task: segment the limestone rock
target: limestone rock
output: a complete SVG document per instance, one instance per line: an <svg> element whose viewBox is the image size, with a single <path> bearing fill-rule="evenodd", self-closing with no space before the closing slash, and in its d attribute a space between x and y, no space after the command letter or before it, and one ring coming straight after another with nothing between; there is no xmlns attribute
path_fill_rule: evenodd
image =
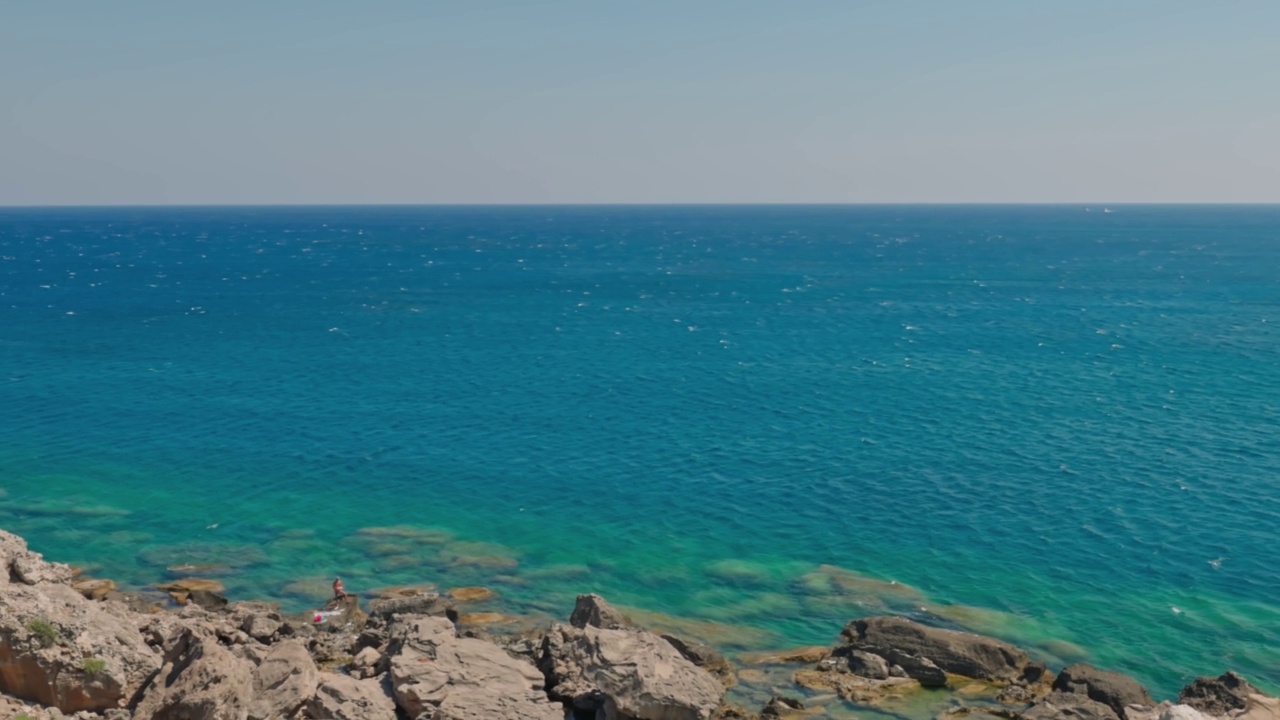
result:
<svg viewBox="0 0 1280 720"><path fill-rule="evenodd" d="M543 689L545 678L530 662L511 656L494 644L473 638L459 638L451 621L445 617L401 616L394 621L390 631L390 673L394 696L399 707L411 717L453 718L482 717L492 720L563 720L563 708L549 701Z"/></svg>
<svg viewBox="0 0 1280 720"><path fill-rule="evenodd" d="M890 663L901 666L908 674L927 684L938 684L938 672L942 671L979 679L1012 681L1020 676L1029 659L1026 652L1006 642L969 633L930 627L904 618L888 616L876 616L849 622L840 637L849 647L879 655Z"/></svg>
<svg viewBox="0 0 1280 720"><path fill-rule="evenodd" d="M234 656L210 637L185 628L168 641L163 665L159 673L145 691L135 711L135 717L156 720L246 720L254 687L253 671L250 663Z"/></svg>
<svg viewBox="0 0 1280 720"><path fill-rule="evenodd" d="M1225 715L1230 712L1245 709L1248 694L1260 694L1259 690L1233 671L1228 671L1219 677L1199 677L1181 690L1178 702L1211 715Z"/></svg>
<svg viewBox="0 0 1280 720"><path fill-rule="evenodd" d="M304 706L316 693L320 674L304 645L295 639L276 643L254 671L253 686L253 697L248 714L250 720L271 720L275 718L290 717Z"/></svg>
<svg viewBox="0 0 1280 720"><path fill-rule="evenodd" d="M813 690L832 691L846 701L866 705L880 705L903 697L921 690L922 685L918 680L902 677L891 677L881 680L863 677L847 672L836 672L817 670L800 670L793 674L793 680L797 685Z"/></svg>
<svg viewBox="0 0 1280 720"><path fill-rule="evenodd" d="M1166 709L1159 715L1158 720L1213 720L1191 705L1181 704L1177 704Z"/></svg>
<svg viewBox="0 0 1280 720"><path fill-rule="evenodd" d="M459 615L453 604L435 592L423 591L410 595L398 595L374 599L369 604L369 616L389 621L399 615L421 615L443 617L456 621Z"/></svg>
<svg viewBox="0 0 1280 720"><path fill-rule="evenodd" d="M1020 720L1115 720L1117 713L1107 705L1093 700L1082 694L1063 693L1055 692L1046 697L1018 716Z"/></svg>
<svg viewBox="0 0 1280 720"><path fill-rule="evenodd" d="M483 587L460 587L447 590L447 596L459 602L478 602L492 599L496 594L493 590Z"/></svg>
<svg viewBox="0 0 1280 720"><path fill-rule="evenodd" d="M71 567L65 564L46 562L41 554L30 551L24 539L0 529L0 584L19 583L27 585L52 584L69 584L74 576Z"/></svg>
<svg viewBox="0 0 1280 720"><path fill-rule="evenodd" d="M558 624L553 626L544 639L540 666L547 676L552 697L570 704L579 711L597 711L606 720L708 720L720 704L725 692L723 685L707 672L690 662L665 640L644 630L603 629L590 625L580 628Z"/></svg>
<svg viewBox="0 0 1280 720"><path fill-rule="evenodd" d="M320 673L316 692L305 708L306 716L317 720L395 720L396 708L387 680L359 679L335 673Z"/></svg>
<svg viewBox="0 0 1280 720"><path fill-rule="evenodd" d="M1246 706L1243 712L1238 713L1233 716L1233 720L1280 720L1280 698L1266 696L1259 694L1251 694L1246 699Z"/></svg>
<svg viewBox="0 0 1280 720"><path fill-rule="evenodd" d="M1134 678L1115 672L1101 670L1085 663L1076 663L1063 669L1052 684L1054 692L1051 696L1066 693L1082 694L1111 708L1115 716L1123 720L1125 716L1125 706L1130 705L1152 706L1154 702L1146 690Z"/></svg>
<svg viewBox="0 0 1280 720"><path fill-rule="evenodd" d="M670 634L662 634L661 637L674 647L681 655L697 666L709 672L718 678L725 687L733 687L737 681L733 668L723 655L710 646L700 643L686 640Z"/></svg>
<svg viewBox="0 0 1280 720"><path fill-rule="evenodd" d="M745 653L739 656L740 661L746 664L756 665L761 664L811 664L820 662L830 656L832 648L825 646L805 646L781 650Z"/></svg>
<svg viewBox="0 0 1280 720"><path fill-rule="evenodd" d="M26 579L46 578L28 586L24 580L0 585L0 692L69 712L110 709L132 696L160 666L159 658L131 623L118 617L104 604L88 600L67 584L49 581L49 577L62 577L60 572L47 572L36 565L44 561L33 553L26 556ZM0 538L0 551L15 558L14 542Z"/></svg>
<svg viewBox="0 0 1280 720"><path fill-rule="evenodd" d="M574 609L570 617L569 624L576 628L584 628L588 626L604 629L632 629L638 627L633 621L606 601L603 597L595 594L584 594L577 597Z"/></svg>
<svg viewBox="0 0 1280 720"><path fill-rule="evenodd" d="M73 582L73 588L89 600L99 600L105 598L107 595L116 590L116 584L112 581L108 579L78 579Z"/></svg>

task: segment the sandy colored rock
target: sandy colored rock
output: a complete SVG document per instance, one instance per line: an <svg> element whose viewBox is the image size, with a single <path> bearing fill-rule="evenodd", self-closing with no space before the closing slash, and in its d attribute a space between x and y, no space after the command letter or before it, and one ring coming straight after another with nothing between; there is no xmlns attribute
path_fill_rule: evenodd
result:
<svg viewBox="0 0 1280 720"><path fill-rule="evenodd" d="M459 615L457 621L459 625L470 626L481 626L514 622L517 618L499 613L491 612L481 612L479 613L463 613Z"/></svg>
<svg viewBox="0 0 1280 720"><path fill-rule="evenodd" d="M556 624L545 636L539 665L548 677L550 695L581 711L602 713L606 720L621 718L640 720L709 720L722 701L726 689L719 680L684 657L667 641L645 630L603 629L588 625L582 628Z"/></svg>
<svg viewBox="0 0 1280 720"><path fill-rule="evenodd" d="M411 717L451 718L482 717L488 720L564 720L563 708L550 702L543 690L544 677L532 663L511 656L496 645L475 638L458 638L452 621L438 617L402 616L395 620L391 629L390 675L396 704Z"/></svg>
<svg viewBox="0 0 1280 720"><path fill-rule="evenodd" d="M831 648L826 646L803 646L789 649L743 653L737 657L741 663L752 665L773 664L811 664L819 662L831 655Z"/></svg>
<svg viewBox="0 0 1280 720"><path fill-rule="evenodd" d="M899 700L923 689L919 681L909 678L892 677L884 679L871 679L844 672L809 670L798 670L793 677L796 684L809 689L834 692L841 698L850 702L868 705L881 705L891 701Z"/></svg>
<svg viewBox="0 0 1280 720"><path fill-rule="evenodd" d="M286 640L274 645L253 672L253 697L248 710L249 720L269 720L293 716L316 694L319 678L319 671L302 642L295 640Z"/></svg>
<svg viewBox="0 0 1280 720"><path fill-rule="evenodd" d="M306 716L315 720L396 720L396 706L387 680L366 679L362 680L345 675L324 672L319 675L317 690L305 708Z"/></svg>
<svg viewBox="0 0 1280 720"><path fill-rule="evenodd" d="M93 600L98 600L102 599L117 588L116 584L111 580L107 579L90 579L87 578L74 581L72 586L75 590L88 599Z"/></svg>
<svg viewBox="0 0 1280 720"><path fill-rule="evenodd" d="M496 593L491 589L483 587L459 587L448 590L446 594L451 598L460 602L476 602L488 600L496 596Z"/></svg>
<svg viewBox="0 0 1280 720"><path fill-rule="evenodd" d="M206 578L189 577L162 584L156 584L157 589L167 592L190 592L199 590L216 593L225 592L225 587L220 581Z"/></svg>
<svg viewBox="0 0 1280 720"><path fill-rule="evenodd" d="M583 594L577 596L574 608L569 619L570 625L577 628L583 628L589 626L604 629L629 629L638 627L629 617L606 601L603 597L595 594Z"/></svg>
<svg viewBox="0 0 1280 720"><path fill-rule="evenodd" d="M210 637L204 636L190 629L185 629L169 641L160 672L146 689L135 711L135 717L156 720L246 720L254 688L252 665L247 661L236 657Z"/></svg>

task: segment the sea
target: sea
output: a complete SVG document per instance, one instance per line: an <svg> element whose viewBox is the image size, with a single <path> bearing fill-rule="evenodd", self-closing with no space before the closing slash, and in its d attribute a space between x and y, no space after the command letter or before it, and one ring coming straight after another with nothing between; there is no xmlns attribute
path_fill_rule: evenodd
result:
<svg viewBox="0 0 1280 720"><path fill-rule="evenodd" d="M567 618L577 593L596 592L651 623L707 640L728 654L834 641L848 620L889 612L1015 641L1054 667L1081 660L1136 676L1160 699L1195 677L1234 669L1274 693L1280 681L1280 206L1048 206L485 206L0 208L0 524L46 555L140 592L186 574L220 579L233 599L268 599L296 612L323 604L334 576L367 598L386 586L487 587L497 592L481 618Z"/></svg>

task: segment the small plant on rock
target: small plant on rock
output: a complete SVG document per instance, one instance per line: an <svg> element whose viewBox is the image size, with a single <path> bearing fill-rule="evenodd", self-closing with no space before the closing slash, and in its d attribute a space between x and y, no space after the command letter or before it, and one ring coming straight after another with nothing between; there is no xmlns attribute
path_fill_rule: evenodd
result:
<svg viewBox="0 0 1280 720"><path fill-rule="evenodd" d="M104 670L106 666L106 661L98 658L87 657L82 660L82 667L86 675L93 676Z"/></svg>
<svg viewBox="0 0 1280 720"><path fill-rule="evenodd" d="M36 637L41 646L47 648L52 646L58 642L60 638L60 633L57 627L45 620L39 619L34 619L27 623L26 629Z"/></svg>

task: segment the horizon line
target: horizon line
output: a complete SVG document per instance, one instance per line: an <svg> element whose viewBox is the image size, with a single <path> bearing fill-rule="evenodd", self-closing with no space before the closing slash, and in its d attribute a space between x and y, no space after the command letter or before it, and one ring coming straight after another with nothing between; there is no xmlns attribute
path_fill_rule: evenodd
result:
<svg viewBox="0 0 1280 720"><path fill-rule="evenodd" d="M959 202L934 201L916 202L904 201L882 202L623 202L339 202L261 203L90 203L0 204L0 210L77 209L282 208L380 208L545 207L865 207L1098 207L1164 207L1187 206L1256 207L1280 206L1280 201L1257 202L1239 201L1003 201Z"/></svg>

